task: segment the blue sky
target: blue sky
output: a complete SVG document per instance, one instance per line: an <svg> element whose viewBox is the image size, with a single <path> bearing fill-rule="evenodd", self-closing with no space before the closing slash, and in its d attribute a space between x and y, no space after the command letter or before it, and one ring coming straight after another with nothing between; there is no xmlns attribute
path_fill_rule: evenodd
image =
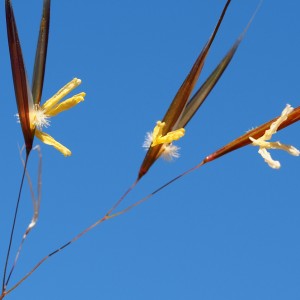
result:
<svg viewBox="0 0 300 300"><path fill-rule="evenodd" d="M272 151L273 157L281 161L281 170L273 170L266 165L253 146L248 146L223 157L176 182L139 207L124 215L104 223L61 253L52 258L10 295L8 299L144 299L246 299L300 299L299 226L300 203L297 194L300 159L278 151ZM86 102L53 119L47 132L72 150L73 156L66 158L49 146L41 145L43 157L43 194L40 218L37 226L27 240L11 283L16 282L42 258L101 217L135 179L145 154L141 146L145 135L164 114L175 94L214 27L225 1L140 1L73 1L53 1L47 65L42 103L74 77L82 78L82 84L75 92L86 91ZM231 64L214 90L187 128L186 136L178 144L181 148L181 157L173 162L158 161L122 205L131 204L182 172L197 164L206 156L250 129L279 115L287 103L295 107L300 106L299 83L299 3L295 1L275 1L264 2ZM20 127L15 120L16 107L6 37L4 10L2 6L2 25L0 29L2 108L0 112L2 151L1 173L2 179L1 241L0 256L4 260L9 229L22 171L18 149L23 143ZM233 1L211 50L200 79L201 84L244 29L259 1ZM28 73L31 79L42 1L13 1L18 29ZM27 184L23 194L13 251L31 218L32 208ZM298 123L276 134L275 139L300 148ZM33 152L28 167L32 178L36 178L37 154Z"/></svg>

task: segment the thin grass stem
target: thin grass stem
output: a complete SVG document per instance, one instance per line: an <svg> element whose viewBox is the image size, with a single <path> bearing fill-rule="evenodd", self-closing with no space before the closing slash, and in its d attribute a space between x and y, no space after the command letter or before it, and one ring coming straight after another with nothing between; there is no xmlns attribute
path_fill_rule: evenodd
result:
<svg viewBox="0 0 300 300"><path fill-rule="evenodd" d="M27 237L31 231L35 226L38 219L41 199L41 192L42 178L41 180L42 172L42 157L41 152L39 146L34 147L38 152L39 159L38 170L37 194L36 198L35 195L33 188L33 185L29 174L27 170L26 171L26 175L29 185L32 199L33 203L33 210L34 210L32 219L30 223L26 229L24 233L17 252L15 259L8 276L6 282L6 287L14 270L16 266L25 241ZM23 166L25 169L25 162L22 158L22 151L20 151L20 154Z"/></svg>
<svg viewBox="0 0 300 300"><path fill-rule="evenodd" d="M4 293L9 280L6 281L6 276L9 258L10 256L11 248L14 234L17 217L18 213L19 207L22 191L24 180L26 172L27 164L30 152L26 151L26 156L23 171L22 177L19 190L18 196L15 209L12 226L11 229L10 237L7 251L4 269L3 273L2 290L2 294Z"/></svg>
<svg viewBox="0 0 300 300"><path fill-rule="evenodd" d="M134 188L137 184L139 182L140 178L138 178L129 188L122 196L112 207L106 214L106 216L109 216L121 203L124 199Z"/></svg>
<svg viewBox="0 0 300 300"><path fill-rule="evenodd" d="M49 254L39 261L30 272L29 272L9 290L5 292L5 296L16 288L37 270L47 259L61 251L76 241L95 227L101 223L112 218L116 217L129 211L135 207L141 204L150 198L163 189L179 179L185 176L199 168L206 163L203 161L192 168L177 176L163 185L158 188L153 192L135 203L129 206L123 210L114 214L111 214L121 203L124 199L132 190L135 187L139 180L136 180L131 186L121 197L109 211L105 214L106 215L77 235L72 239L59 248ZM0 299L1 300L1 296Z"/></svg>
<svg viewBox="0 0 300 300"><path fill-rule="evenodd" d="M110 219L110 214L116 209L117 209L127 195L132 191L139 181L138 178L126 191L105 215L100 219L84 230L78 234L66 243L46 256L38 262L30 272L29 272L19 281L11 288L7 291L4 288L0 297L0 300L6 295L8 294L16 288L23 282L32 274L36 271L40 265L44 263L47 259L66 248L66 247L70 245L76 241L95 227L101 223L109 219ZM26 166L26 162L25 160L25 164Z"/></svg>
<svg viewBox="0 0 300 300"><path fill-rule="evenodd" d="M174 178L158 188L154 191L143 198L124 209L114 214L109 215L109 219L116 217L125 213L129 211L135 207L145 202L150 198L160 191L176 181L192 172L196 170L205 164L205 163L203 160L202 162Z"/></svg>

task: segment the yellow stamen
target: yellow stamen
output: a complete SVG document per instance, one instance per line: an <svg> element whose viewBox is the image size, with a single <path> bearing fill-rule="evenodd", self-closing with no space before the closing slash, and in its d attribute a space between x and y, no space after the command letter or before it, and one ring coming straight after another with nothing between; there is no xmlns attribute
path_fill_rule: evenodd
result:
<svg viewBox="0 0 300 300"><path fill-rule="evenodd" d="M83 101L84 101L85 93L83 92L78 94L73 96L74 97L69 98L62 102L58 104L53 107L49 108L45 113L48 117L52 117L57 115L58 114L75 106L79 103Z"/></svg>
<svg viewBox="0 0 300 300"><path fill-rule="evenodd" d="M153 143L155 141L157 137L162 136L162 131L165 125L165 122L157 121L157 124L154 129L152 135L152 139Z"/></svg>
<svg viewBox="0 0 300 300"><path fill-rule="evenodd" d="M35 132L35 136L41 140L44 143L52 146L59 151L65 156L69 156L71 155L71 151L67 148L58 142L53 138L49 135L36 129Z"/></svg>
<svg viewBox="0 0 300 300"><path fill-rule="evenodd" d="M169 132L164 136L162 136L162 131L165 125L165 122L158 121L156 127L154 128L152 137L153 141L152 142L151 147L153 147L160 144L167 144L171 143L175 140L177 140L184 136L185 132L185 129L183 128L178 129L174 131Z"/></svg>
<svg viewBox="0 0 300 300"><path fill-rule="evenodd" d="M44 111L50 110L53 106L54 106L64 97L68 94L74 89L81 84L81 80L76 78L75 78L67 84L57 92L54 96L49 99L41 106Z"/></svg>

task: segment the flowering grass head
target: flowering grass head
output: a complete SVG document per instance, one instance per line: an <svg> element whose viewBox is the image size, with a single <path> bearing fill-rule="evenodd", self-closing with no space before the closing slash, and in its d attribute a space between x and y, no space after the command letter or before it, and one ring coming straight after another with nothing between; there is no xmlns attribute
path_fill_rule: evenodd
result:
<svg viewBox="0 0 300 300"><path fill-rule="evenodd" d="M282 144L279 142L267 142L266 140L270 139L274 133L300 120L300 106L294 109L288 105L283 111L280 116L264 124L249 131L240 137L234 140L213 153L209 155L203 160L203 164L214 160L228 153L248 145L252 143L252 145L258 146L261 148L259 152L262 155L264 155L265 161L273 168L277 168L281 166L271 158L270 154L266 154L266 148L271 149L273 145L275 147L272 149L280 149L285 150L291 154L297 156L300 154L296 148L292 146Z"/></svg>
<svg viewBox="0 0 300 300"><path fill-rule="evenodd" d="M259 146L259 150L258 153L263 157L265 161L271 168L278 169L281 167L280 162L272 159L271 154L266 149L278 149L283 150L294 156L300 156L300 151L294 147L290 145L283 144L279 141L275 142L271 142L269 141L272 137L277 131L279 126L285 121L287 120L288 116L294 109L289 105L287 105L280 115L277 120L272 123L269 129L265 131L264 135L256 139L250 136L249 138L252 142L252 146Z"/></svg>
<svg viewBox="0 0 300 300"><path fill-rule="evenodd" d="M228 7L231 1L227 1L215 28L211 36L205 45L195 62L192 68L175 96L160 125L165 124L160 128L155 128L153 133L147 133L143 147L147 149L147 152L139 171L138 180L145 175L154 163L160 156L169 158L179 157L178 148L171 142L167 143L158 142L168 138L169 134L174 138L174 133L183 136L185 127L205 100L218 81L229 64L235 53L254 17L255 13L246 28L220 63L194 95L194 96L190 98L193 89L199 77L211 46L222 22ZM152 137L156 130L160 130L160 137L156 140Z"/></svg>
<svg viewBox="0 0 300 300"><path fill-rule="evenodd" d="M63 101L60 101L82 82L80 79L75 78L61 89L52 97L40 106L43 86L47 52L48 38L50 19L50 0L44 0L42 17L40 24L40 29L35 58L32 90L30 87L26 72L15 20L12 6L10 0L6 0L6 16L8 40L15 91L18 110L18 115L21 125L25 142L26 150L28 155L32 148L33 141L35 136L45 143L52 146L61 152L64 156L70 156L72 152L42 130L50 125L50 118L62 112L71 108L84 100L85 93L80 93Z"/></svg>

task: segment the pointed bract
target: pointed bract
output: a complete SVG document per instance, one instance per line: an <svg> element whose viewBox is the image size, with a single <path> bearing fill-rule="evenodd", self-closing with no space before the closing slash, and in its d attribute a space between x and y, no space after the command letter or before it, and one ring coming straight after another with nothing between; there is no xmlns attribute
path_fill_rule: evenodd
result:
<svg viewBox="0 0 300 300"><path fill-rule="evenodd" d="M50 21L50 0L44 0L43 5L43 10L42 17L40 23L40 28L37 46L36 51L34 69L33 74L32 89L32 93L34 104L39 104L41 100L44 78L46 62L47 52L48 41Z"/></svg>
<svg viewBox="0 0 300 300"><path fill-rule="evenodd" d="M31 127L30 113L33 108L33 101L30 87L28 81L27 77L21 48L16 25L12 6L10 0L5 1L6 16L7 32L12 71L15 93L19 116L25 142L27 156L31 152L34 135L34 128Z"/></svg>
<svg viewBox="0 0 300 300"><path fill-rule="evenodd" d="M257 7L246 27L226 55L215 69L191 99L187 104L186 108L185 108L181 118L175 128L181 128L185 127L192 118L199 108L203 103L220 78L227 67L231 61L237 50L252 22L254 18L260 7L261 2Z"/></svg>

